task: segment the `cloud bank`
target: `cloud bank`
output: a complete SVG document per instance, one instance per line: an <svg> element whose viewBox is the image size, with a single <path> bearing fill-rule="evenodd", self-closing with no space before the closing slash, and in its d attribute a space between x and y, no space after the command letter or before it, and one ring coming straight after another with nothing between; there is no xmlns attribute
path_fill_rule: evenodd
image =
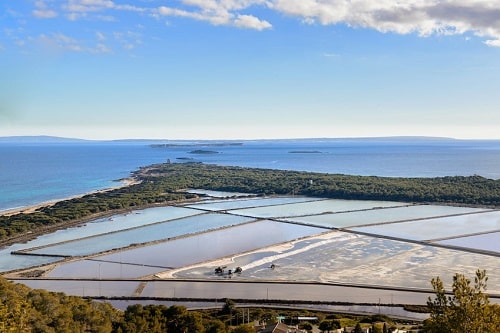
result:
<svg viewBox="0 0 500 333"><path fill-rule="evenodd" d="M422 37L434 35L460 35L475 36L483 40L486 45L500 48L500 0L404 0L396 1L382 0L378 1L368 0L191 0L169 1L152 0L127 4L111 0L68 0L62 1L40 0L34 2L31 14L35 19L57 19L61 17L71 20L89 19L113 21L116 15L123 11L136 13L141 19L150 18L167 20L173 18L189 19L206 22L213 25L222 25L262 31L273 27L273 22L265 16L272 17L273 13L299 20L305 24L335 25L344 24L350 27L358 27L372 29L384 33L407 34L416 34Z"/></svg>

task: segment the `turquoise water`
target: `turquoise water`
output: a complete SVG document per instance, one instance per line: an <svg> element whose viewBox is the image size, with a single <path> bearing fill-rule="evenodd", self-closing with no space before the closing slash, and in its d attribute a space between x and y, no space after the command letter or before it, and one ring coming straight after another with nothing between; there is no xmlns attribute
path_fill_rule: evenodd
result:
<svg viewBox="0 0 500 333"><path fill-rule="evenodd" d="M289 140L241 141L242 145L220 146L185 146L186 142L177 142L185 145L153 149L147 141L119 142L27 143L0 142L0 210L31 205L118 185L116 180L127 177L141 166L168 161L181 162L187 158L193 161L226 165L361 175L416 177L426 177L454 175L478 175L495 179L500 179L500 141L418 140L354 140L327 139L323 140ZM193 154L189 152L198 149L217 150L217 154Z"/></svg>

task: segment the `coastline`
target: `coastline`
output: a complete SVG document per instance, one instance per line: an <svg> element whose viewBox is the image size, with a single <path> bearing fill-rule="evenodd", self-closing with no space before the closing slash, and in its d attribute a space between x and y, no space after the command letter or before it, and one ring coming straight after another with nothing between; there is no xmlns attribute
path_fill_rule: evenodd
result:
<svg viewBox="0 0 500 333"><path fill-rule="evenodd" d="M53 225L40 227L34 230L14 236L4 240L0 240L0 249L18 243L25 243L42 235L52 232L69 228L89 221L95 219L108 216L117 213L117 210L112 212L103 212L94 214L62 224ZM92 191L85 193L72 196L61 199L52 200L33 205L21 207L0 211L0 216L13 216L19 214L30 214L35 212L39 209L52 206L60 202L77 198L80 198L90 194L103 193L117 189L126 187L141 183L139 179L133 177L129 177L117 180L118 184L115 186L104 189Z"/></svg>
<svg viewBox="0 0 500 333"><path fill-rule="evenodd" d="M140 180L132 177L115 180L119 183L115 186L88 192L67 197L51 200L32 205L10 208L5 209L0 211L0 216L10 216L18 214L29 214L34 212L39 209L52 206L59 202L65 201L69 200L83 197L87 195L95 194L100 193L105 193L117 189L126 187L140 183Z"/></svg>

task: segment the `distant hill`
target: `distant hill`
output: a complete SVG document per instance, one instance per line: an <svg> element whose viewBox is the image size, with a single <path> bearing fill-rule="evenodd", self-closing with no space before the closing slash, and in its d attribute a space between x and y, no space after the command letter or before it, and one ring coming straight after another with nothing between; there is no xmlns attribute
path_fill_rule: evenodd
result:
<svg viewBox="0 0 500 333"><path fill-rule="evenodd" d="M336 138L299 138L277 139L233 140L181 140L159 139L126 139L104 140L89 140L83 139L52 136L8 136L0 137L0 143L98 143L103 142L125 144L149 144L156 148L159 147L166 147L182 145L185 146L196 146L200 145L211 146L242 145L246 142L277 142L302 142L346 142L361 143L365 142L380 143L408 143L460 141L456 139L443 137L406 136L370 137Z"/></svg>
<svg viewBox="0 0 500 333"><path fill-rule="evenodd" d="M87 142L88 140L79 139L71 138L67 138L51 136L9 136L7 137L0 137L0 143L66 143L83 142Z"/></svg>

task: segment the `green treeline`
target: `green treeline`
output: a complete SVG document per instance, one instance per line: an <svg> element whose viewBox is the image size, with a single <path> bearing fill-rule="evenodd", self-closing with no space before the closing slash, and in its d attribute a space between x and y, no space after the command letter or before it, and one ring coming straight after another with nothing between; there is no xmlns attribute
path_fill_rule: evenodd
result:
<svg viewBox="0 0 500 333"><path fill-rule="evenodd" d="M144 171L141 175L142 179L164 183L166 187L177 185L171 182L178 182L179 188L186 187L261 194L278 194L282 195L291 194L331 198L366 200L379 200L413 202L446 203L473 205L500 206L500 180L492 180L477 176L465 177L461 176L428 178L400 178L369 176L355 176L292 171L219 166L198 164L166 164L157 166L153 169Z"/></svg>
<svg viewBox="0 0 500 333"><path fill-rule="evenodd" d="M478 205L500 207L500 180L492 180L477 176L464 177L460 176L428 178L396 178L369 176L356 176L277 170L208 165L192 163L183 164L164 164L151 166L138 171L134 175L141 183L100 193L91 194L78 198L62 201L50 207L42 208L33 213L8 216L0 216L0 242L27 232L53 226L62 226L66 223L120 210L134 209L192 198L196 195L183 192L183 189L192 188L250 193L261 195L303 195L319 197L347 199L459 204L464 205Z"/></svg>
<svg viewBox="0 0 500 333"><path fill-rule="evenodd" d="M48 292L44 290L33 290L21 284L14 284L0 277L0 332L112 332L113 323L121 320L121 313L110 305L105 303L92 302L81 298L58 293Z"/></svg>

